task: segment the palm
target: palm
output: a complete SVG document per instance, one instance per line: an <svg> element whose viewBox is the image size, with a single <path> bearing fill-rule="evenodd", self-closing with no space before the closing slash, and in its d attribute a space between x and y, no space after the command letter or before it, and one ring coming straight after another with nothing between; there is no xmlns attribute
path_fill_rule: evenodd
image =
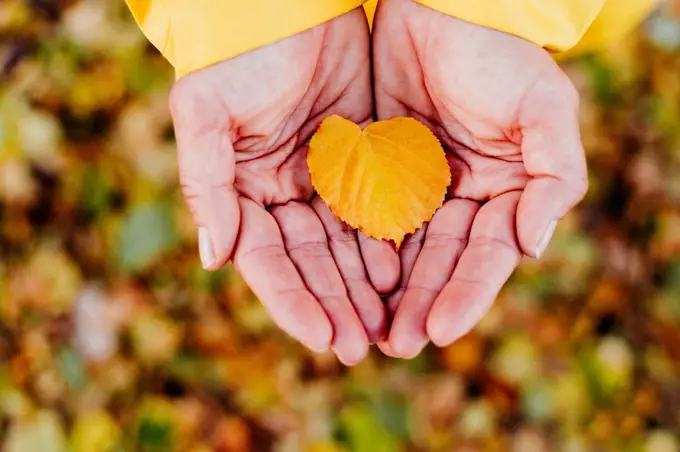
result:
<svg viewBox="0 0 680 452"><path fill-rule="evenodd" d="M378 120L395 116L412 116L427 124L439 137L446 150L453 177L448 200L428 225L410 239L401 252L402 268L401 288L389 301L395 317L387 352L410 357L420 351L430 336L439 344L448 343L468 331L483 315L524 254L537 257L542 250L545 233L582 195L581 181L585 165L577 153L580 149L573 88L546 51L523 40L454 19L407 0L385 0L376 15L374 43L375 94ZM555 205L538 206L541 197L553 190L564 192L564 181L580 183L569 193L556 196ZM546 143L556 116L568 133L564 142ZM567 152L553 152L546 145L567 148Z"/></svg>
<svg viewBox="0 0 680 452"><path fill-rule="evenodd" d="M359 123L369 122L373 115L368 32L365 19L358 10L318 27L181 79L175 88L172 102L179 149L182 185L198 225L209 225L215 259L210 267L219 268L233 254L235 265L281 327L312 348L321 349L331 343L339 358L347 363L358 362L366 352L369 340L377 340L384 332L386 322L384 309L377 293L368 281L369 273L376 285L387 290L397 271L396 256L386 244L358 237L341 223L314 194L306 163L307 141L326 115L337 114ZM360 248L369 267L366 272Z"/></svg>

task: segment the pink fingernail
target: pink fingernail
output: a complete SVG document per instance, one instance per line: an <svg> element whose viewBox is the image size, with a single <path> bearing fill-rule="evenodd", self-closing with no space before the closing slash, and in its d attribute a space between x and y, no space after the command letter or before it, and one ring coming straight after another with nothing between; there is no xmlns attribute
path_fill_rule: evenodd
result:
<svg viewBox="0 0 680 452"><path fill-rule="evenodd" d="M557 225L557 220L552 220L549 224L544 235L537 248L536 253L536 257L538 260L542 256L546 249L552 237Z"/></svg>
<svg viewBox="0 0 680 452"><path fill-rule="evenodd" d="M308 345L309 350L310 350L314 353L319 354L326 353L329 349L329 347L328 346Z"/></svg>
<svg viewBox="0 0 680 452"><path fill-rule="evenodd" d="M202 265L204 269L208 269L214 265L216 259L209 231L205 228L202 227L198 229L199 249L199 253Z"/></svg>

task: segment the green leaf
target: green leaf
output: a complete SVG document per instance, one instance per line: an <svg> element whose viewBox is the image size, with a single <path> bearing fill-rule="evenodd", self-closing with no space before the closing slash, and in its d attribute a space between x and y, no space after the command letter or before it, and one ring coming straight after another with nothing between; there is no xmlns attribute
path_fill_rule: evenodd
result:
<svg viewBox="0 0 680 452"><path fill-rule="evenodd" d="M536 422L542 423L549 421L553 414L554 406L552 387L546 382L542 380L538 381L532 381L528 380L522 385L521 402L523 411L528 418Z"/></svg>
<svg viewBox="0 0 680 452"><path fill-rule="evenodd" d="M97 220L108 210L110 203L112 189L105 182L98 171L93 168L88 168L83 175L80 198L82 209L92 219Z"/></svg>
<svg viewBox="0 0 680 452"><path fill-rule="evenodd" d="M370 398L368 402L374 416L380 423L383 428L392 435L399 438L408 438L409 434L408 429L408 407L403 398L393 394L386 393L382 391Z"/></svg>
<svg viewBox="0 0 680 452"><path fill-rule="evenodd" d="M146 399L142 402L139 408L137 426L135 431L137 443L142 452L168 452L176 449L177 430L177 419L172 404L168 401L164 399L154 397Z"/></svg>
<svg viewBox="0 0 680 452"><path fill-rule="evenodd" d="M592 350L585 350L577 353L577 360L579 369L584 379L593 404L597 406L608 406L610 400L606 390L599 378L597 366Z"/></svg>
<svg viewBox="0 0 680 452"><path fill-rule="evenodd" d="M223 381L221 377L220 370L215 361L194 354L188 350L180 350L166 366L166 370L171 377L187 385L194 386L198 386L208 391L220 392L223 388Z"/></svg>
<svg viewBox="0 0 680 452"><path fill-rule="evenodd" d="M621 87L614 68L596 55L592 54L582 55L580 59L581 66L589 80L595 97L595 101L604 106L612 108L615 107L621 103Z"/></svg>
<svg viewBox="0 0 680 452"><path fill-rule="evenodd" d="M227 272L225 268L215 271L205 271L200 265L195 265L191 270L191 274L193 282L193 285L196 289L206 293L214 294L219 292L224 286L228 276Z"/></svg>
<svg viewBox="0 0 680 452"><path fill-rule="evenodd" d="M141 206L132 210L126 219L122 229L119 247L119 263L124 270L131 271L141 271L160 255L174 247L177 242L177 236L170 209L166 204L155 203Z"/></svg>
<svg viewBox="0 0 680 452"><path fill-rule="evenodd" d="M370 408L363 404L356 403L346 407L341 411L339 419L339 437L349 445L349 449L354 452L396 452L402 449L400 442L384 428L379 419L375 417Z"/></svg>
<svg viewBox="0 0 680 452"><path fill-rule="evenodd" d="M86 376L84 366L81 358L79 354L69 347L63 347L58 353L58 357L62 375L68 384L71 390L77 390L83 387L86 381Z"/></svg>
<svg viewBox="0 0 680 452"><path fill-rule="evenodd" d="M156 451L164 451L170 448L173 438L173 425L167 422L150 419L142 419L138 428L138 439L141 446L146 449Z"/></svg>
<svg viewBox="0 0 680 452"><path fill-rule="evenodd" d="M402 394L386 390L375 384L368 384L355 381L348 381L346 390L348 394L355 403L369 410L372 417L379 425L379 427L393 437L400 439L408 439L410 433L408 428L409 406Z"/></svg>
<svg viewBox="0 0 680 452"><path fill-rule="evenodd" d="M422 350L420 354L411 359L405 360L400 360L395 363L397 366L402 367L413 373L420 374L426 374L431 373L434 369L434 364L436 361L432 354L433 348L431 347L427 347Z"/></svg>
<svg viewBox="0 0 680 452"><path fill-rule="evenodd" d="M139 54L126 59L122 63L125 68L124 72L128 89L135 95L152 92L159 89L163 89L171 85L172 80L169 76L163 61L150 60L149 55L139 52Z"/></svg>

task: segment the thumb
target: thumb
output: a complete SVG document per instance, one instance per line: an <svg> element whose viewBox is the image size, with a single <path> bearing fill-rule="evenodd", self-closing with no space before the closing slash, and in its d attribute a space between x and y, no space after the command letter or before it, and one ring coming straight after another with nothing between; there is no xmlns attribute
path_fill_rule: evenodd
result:
<svg viewBox="0 0 680 452"><path fill-rule="evenodd" d="M527 173L532 177L527 184L520 199L517 210L517 229L518 239L524 254L531 257L540 258L549 243L558 221L583 199L588 187L585 156L580 137L578 115L578 94L568 78L558 69L558 76L538 81L525 97L520 109L520 125L522 132L522 154Z"/></svg>
<svg viewBox="0 0 680 452"><path fill-rule="evenodd" d="M197 228L200 260L205 270L218 270L231 258L237 238L240 224L240 209L237 194L234 189L235 169L235 159L233 145L223 125L229 122L221 121L225 116L214 96L209 96L205 91L205 85L185 83L181 80L173 89L170 99L170 104L178 150L179 175L183 193Z"/></svg>

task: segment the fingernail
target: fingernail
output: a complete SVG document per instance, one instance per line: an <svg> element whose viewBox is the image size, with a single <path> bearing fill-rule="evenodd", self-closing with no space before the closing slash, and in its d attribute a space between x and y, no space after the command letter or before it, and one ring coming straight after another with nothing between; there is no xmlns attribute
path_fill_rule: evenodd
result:
<svg viewBox="0 0 680 452"><path fill-rule="evenodd" d="M536 250L536 257L538 260L542 256L546 249L552 237L557 225L557 220L552 220L549 224L543 237L538 246Z"/></svg>
<svg viewBox="0 0 680 452"><path fill-rule="evenodd" d="M423 350L427 344L427 341L417 340L413 340L415 341L411 344L406 345L402 344L396 348L391 346L391 349L399 358L409 360L416 358Z"/></svg>
<svg viewBox="0 0 680 452"><path fill-rule="evenodd" d="M308 345L308 347L313 353L317 354L321 354L325 353L329 350L328 346Z"/></svg>
<svg viewBox="0 0 680 452"><path fill-rule="evenodd" d="M199 247L199 253L202 265L205 270L213 266L216 260L210 235L208 229L201 227L198 229Z"/></svg>
<svg viewBox="0 0 680 452"><path fill-rule="evenodd" d="M427 328L428 335L433 344L437 347L444 347L449 345L456 340L456 339L460 334L451 327L450 322L433 321L428 323Z"/></svg>

